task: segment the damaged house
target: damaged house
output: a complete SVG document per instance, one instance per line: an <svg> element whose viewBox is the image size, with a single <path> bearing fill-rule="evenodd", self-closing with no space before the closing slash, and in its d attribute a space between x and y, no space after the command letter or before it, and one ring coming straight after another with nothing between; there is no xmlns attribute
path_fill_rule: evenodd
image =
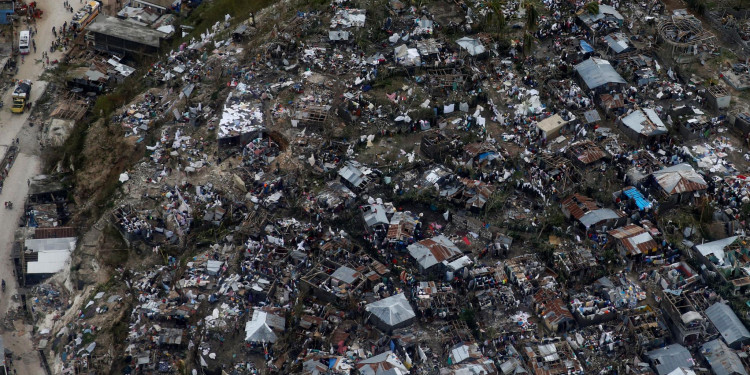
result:
<svg viewBox="0 0 750 375"><path fill-rule="evenodd" d="M528 367L533 375L585 375L584 368L573 350L565 340L544 344L532 344L524 348L523 353L526 359Z"/></svg>
<svg viewBox="0 0 750 375"><path fill-rule="evenodd" d="M653 172L651 176L652 187L656 190L656 193L670 204L677 204L694 201L704 193L708 186L703 177L695 171L691 165L684 163L669 167Z"/></svg>
<svg viewBox="0 0 750 375"><path fill-rule="evenodd" d="M666 127L653 109L649 108L638 109L621 118L619 122L620 127L626 135L638 144L648 144L659 141L661 136L665 135L668 131Z"/></svg>
<svg viewBox="0 0 750 375"><path fill-rule="evenodd" d="M314 295L323 301L334 302L340 301L345 302L358 291L363 284L363 275L358 271L349 267L338 264L330 260L324 260L302 279L303 284L307 289L312 290Z"/></svg>
<svg viewBox="0 0 750 375"><path fill-rule="evenodd" d="M745 243L745 241L738 236L733 236L724 239L708 242L694 246L694 250L696 251L699 258L708 269L714 271L721 277L722 281L730 286L733 294L738 295L746 294L750 288L750 277L748 256L750 250Z"/></svg>
<svg viewBox="0 0 750 375"><path fill-rule="evenodd" d="M631 223L630 225L609 231L608 234L614 238L618 250L621 256L639 259L644 255L650 255L656 252L658 247L656 242L648 231L639 226Z"/></svg>
<svg viewBox="0 0 750 375"><path fill-rule="evenodd" d="M550 290L542 287L533 297L536 311L539 316L542 317L544 324L548 329L554 332L566 332L575 327L576 322L574 317L563 300Z"/></svg>
<svg viewBox="0 0 750 375"><path fill-rule="evenodd" d="M561 208L563 213L567 219L574 219L580 223L586 231L591 229L595 230L615 226L618 222L622 221L625 216L622 212L603 207L590 198L576 193L561 201Z"/></svg>
<svg viewBox="0 0 750 375"><path fill-rule="evenodd" d="M425 272L439 272L446 270L454 272L463 268L473 263L469 257L464 255L462 251L447 237L443 235L440 235L435 237L417 242L407 247L409 253L418 265L420 271Z"/></svg>

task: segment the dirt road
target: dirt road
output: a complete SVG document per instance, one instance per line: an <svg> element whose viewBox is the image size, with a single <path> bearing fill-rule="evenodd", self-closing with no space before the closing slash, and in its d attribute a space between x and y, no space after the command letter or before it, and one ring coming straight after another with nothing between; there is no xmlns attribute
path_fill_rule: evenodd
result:
<svg viewBox="0 0 750 375"><path fill-rule="evenodd" d="M11 145L17 138L20 146L19 154L9 173L0 196L0 200L13 202L13 210L3 209L0 213L0 274L7 284L6 292L0 299L0 318L4 319L9 308L14 310L19 304L10 297L15 294L17 285L12 273L12 262L10 255L15 231L17 230L28 188L27 181L40 172L39 139L41 126L37 123L33 128L28 125L29 115L34 116L35 108L21 115L10 113L12 89L0 95L5 105L0 111L0 145ZM40 97L46 87L46 83L37 81L44 70L43 64L34 60L42 58L42 51L48 51L53 38L51 31L53 26L59 30L65 21L70 22L72 14L64 9L63 0L37 0L38 7L43 11L43 18L36 21L37 34L33 37L38 50L26 56L20 67L15 79L30 79L33 83L31 97L32 104ZM13 352L13 368L20 374L45 374L40 365L39 356L32 341L31 333L32 327L24 324L22 320L15 320L12 329L0 331L6 348ZM60 58L62 53L49 53L50 62ZM79 7L78 1L74 1L70 4L75 8ZM16 29L28 29L28 26L21 26Z"/></svg>

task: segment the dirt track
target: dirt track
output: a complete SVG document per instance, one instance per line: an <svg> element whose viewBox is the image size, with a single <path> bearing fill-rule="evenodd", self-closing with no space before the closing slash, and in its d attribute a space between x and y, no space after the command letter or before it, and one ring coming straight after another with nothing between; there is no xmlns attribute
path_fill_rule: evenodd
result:
<svg viewBox="0 0 750 375"><path fill-rule="evenodd" d="M23 205L27 191L27 180L40 172L39 147L39 131L41 127L37 124L33 127L28 126L28 119L36 110L19 115L10 112L11 96L11 89L1 94L5 106L0 111L0 145L9 145L18 138L20 145L19 154L7 177L0 198L3 202L10 201L14 203L13 210L3 209L0 213L0 274L7 284L6 292L0 299L0 317L4 317L9 307L14 308L18 305L10 297L16 293L16 283L12 273L10 254L14 233L18 227L18 222L22 214ZM36 21L36 26L38 31L34 38L38 52L26 56L15 78L32 80L32 103L39 99L47 84L38 80L44 69L43 64L34 60L41 59L43 51L48 51L53 38L51 30L54 25L58 30L65 21L70 22L72 14L64 10L63 1L37 0L38 7L44 12L42 19ZM38 354L31 340L31 327L23 324L19 319L13 323L14 330L1 332L5 346L13 352L13 368L20 374L43 374ZM50 61L61 58L62 53L49 53ZM74 0L71 4L76 8L80 5ZM23 29L27 27L17 25L17 29Z"/></svg>

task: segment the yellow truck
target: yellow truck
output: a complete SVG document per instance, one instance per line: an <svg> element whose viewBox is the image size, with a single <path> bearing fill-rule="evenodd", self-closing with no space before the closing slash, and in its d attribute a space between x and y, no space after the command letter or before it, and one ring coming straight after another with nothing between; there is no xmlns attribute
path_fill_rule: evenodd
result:
<svg viewBox="0 0 750 375"><path fill-rule="evenodd" d="M13 92L12 96L13 104L11 108L11 112L16 113L23 113L30 99L31 84L32 85L31 81L27 80L19 81L16 87Z"/></svg>

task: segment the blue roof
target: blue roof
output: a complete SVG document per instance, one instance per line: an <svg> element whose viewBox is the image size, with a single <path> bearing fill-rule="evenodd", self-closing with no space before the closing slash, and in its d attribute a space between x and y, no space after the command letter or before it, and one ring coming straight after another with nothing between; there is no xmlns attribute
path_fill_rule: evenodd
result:
<svg viewBox="0 0 750 375"><path fill-rule="evenodd" d="M593 52L594 50L594 48L588 43L584 40L580 40L580 46L583 50L584 52L589 53Z"/></svg>
<svg viewBox="0 0 750 375"><path fill-rule="evenodd" d="M641 210L652 207L652 203L645 199L645 197L635 188L633 187L622 191L629 199L634 199L639 210Z"/></svg>

